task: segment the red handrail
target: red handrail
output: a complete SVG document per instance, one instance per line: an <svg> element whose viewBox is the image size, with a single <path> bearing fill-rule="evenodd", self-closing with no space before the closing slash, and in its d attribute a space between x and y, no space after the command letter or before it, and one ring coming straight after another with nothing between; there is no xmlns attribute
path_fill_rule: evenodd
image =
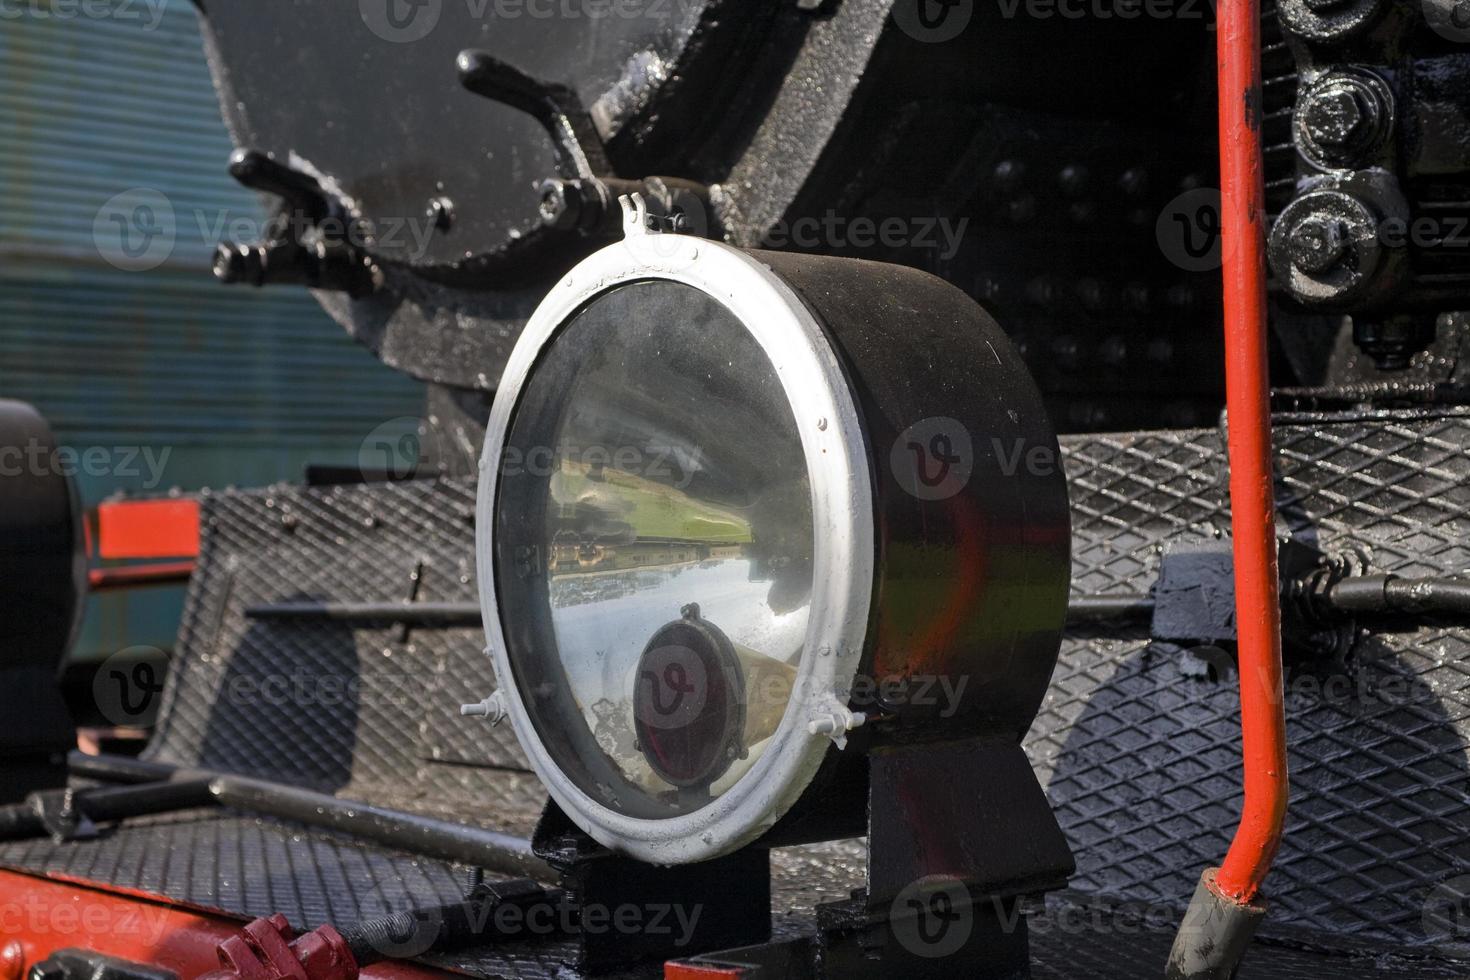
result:
<svg viewBox="0 0 1470 980"><path fill-rule="evenodd" d="M1244 804L1240 824L1214 881L1226 897L1245 904L1256 895L1277 851L1284 825L1288 791L1272 470L1266 313L1265 218L1261 147L1260 13L1258 0L1220 0L1217 11L1221 212L1228 435L1244 772Z"/></svg>

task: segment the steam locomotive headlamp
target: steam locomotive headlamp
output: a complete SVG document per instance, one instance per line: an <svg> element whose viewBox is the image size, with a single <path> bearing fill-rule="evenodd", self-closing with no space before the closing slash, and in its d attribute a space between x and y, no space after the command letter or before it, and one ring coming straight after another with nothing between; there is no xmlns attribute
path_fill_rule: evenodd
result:
<svg viewBox="0 0 1470 980"><path fill-rule="evenodd" d="M1000 328L961 291L923 272L855 260L747 251L688 236L650 231L657 223L637 200L626 202L628 237L580 262L544 299L519 339L495 398L481 466L477 553L483 613L502 700L524 750L556 803L583 831L610 848L658 865L694 862L732 852L809 809L835 776L881 746L985 736L1016 742L1035 716L1054 665L1068 579L1068 512L1056 444L1031 378Z"/></svg>

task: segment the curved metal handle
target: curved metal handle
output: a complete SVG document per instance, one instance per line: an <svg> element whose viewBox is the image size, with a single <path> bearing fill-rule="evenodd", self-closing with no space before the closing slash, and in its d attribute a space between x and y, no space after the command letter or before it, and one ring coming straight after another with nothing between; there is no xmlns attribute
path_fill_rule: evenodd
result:
<svg viewBox="0 0 1470 980"><path fill-rule="evenodd" d="M536 79L483 51L470 49L461 52L455 61L461 85L469 91L525 112L541 123L551 137L559 176L567 179L614 176L600 137L589 114L574 91L565 85Z"/></svg>

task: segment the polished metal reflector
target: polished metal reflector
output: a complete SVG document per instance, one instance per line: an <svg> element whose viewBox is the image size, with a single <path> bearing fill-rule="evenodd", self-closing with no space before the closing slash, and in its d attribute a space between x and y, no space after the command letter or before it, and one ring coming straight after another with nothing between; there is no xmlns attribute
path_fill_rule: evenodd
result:
<svg viewBox="0 0 1470 980"><path fill-rule="evenodd" d="M756 763L786 710L804 652L813 587L814 540L812 490L796 420L773 364L739 318L709 294L680 282L651 279L626 283L594 297L564 324L527 376L500 459L494 538L495 581L515 683L536 732L559 768L588 796L614 811L648 820L691 813L723 794Z"/></svg>

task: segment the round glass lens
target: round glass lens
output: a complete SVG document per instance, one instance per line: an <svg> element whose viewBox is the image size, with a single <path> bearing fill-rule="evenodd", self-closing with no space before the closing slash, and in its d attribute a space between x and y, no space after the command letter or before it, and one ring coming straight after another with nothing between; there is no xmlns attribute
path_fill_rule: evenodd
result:
<svg viewBox="0 0 1470 980"><path fill-rule="evenodd" d="M530 374L515 410L501 460L494 543L497 593L513 676L537 732L560 769L593 800L632 817L657 818L692 813L729 789L754 764L785 713L803 652L812 587L813 531L811 493L797 426L773 365L734 314L707 294L682 284L650 279L619 286L589 301L555 336Z"/></svg>

